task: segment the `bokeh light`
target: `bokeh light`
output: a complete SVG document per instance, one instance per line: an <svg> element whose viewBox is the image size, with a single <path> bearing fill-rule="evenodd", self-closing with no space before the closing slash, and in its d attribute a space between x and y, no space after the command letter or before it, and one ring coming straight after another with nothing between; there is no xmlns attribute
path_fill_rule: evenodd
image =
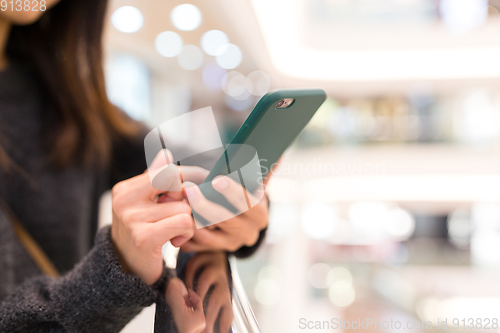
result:
<svg viewBox="0 0 500 333"><path fill-rule="evenodd" d="M246 81L246 77L240 73L236 71L231 71L223 78L222 82L222 86L225 93L235 99L239 100L243 100L247 99L250 95L247 89Z"/></svg>
<svg viewBox="0 0 500 333"><path fill-rule="evenodd" d="M307 204L302 208L301 219L301 225L306 234L310 237L316 239L325 239L329 238L336 228L337 213L336 212L332 205L321 203L310 203L312 204Z"/></svg>
<svg viewBox="0 0 500 333"><path fill-rule="evenodd" d="M381 202L368 202L360 201L354 203L350 205L348 213L349 218L353 224L358 228L364 231L370 233L374 237L380 236L383 232L383 224L386 220L388 211L387 205Z"/></svg>
<svg viewBox="0 0 500 333"><path fill-rule="evenodd" d="M177 29L185 31L189 31L194 30L200 26L202 19L202 15L199 9L195 6L191 4L183 4L178 6L177 6L172 10L171 15L171 19L173 24Z"/></svg>
<svg viewBox="0 0 500 333"><path fill-rule="evenodd" d="M355 291L351 284L344 281L342 281L332 284L329 290L329 298L333 304L339 307L346 307L352 304L355 299Z"/></svg>
<svg viewBox="0 0 500 333"><path fill-rule="evenodd" d="M248 75L247 80L247 88L250 93L256 96L262 96L270 90L271 86L271 78L264 71L256 70Z"/></svg>
<svg viewBox="0 0 500 333"><path fill-rule="evenodd" d="M279 299L281 291L280 285L283 281L283 277L280 271L277 267L271 265L262 268L258 274L258 282L254 290L254 295L257 301L262 304L266 305L270 305L276 303Z"/></svg>
<svg viewBox="0 0 500 333"><path fill-rule="evenodd" d="M329 287L328 275L331 270L330 266L324 263L317 263L309 268L307 274L307 278L310 284L314 287L320 289L324 289Z"/></svg>
<svg viewBox="0 0 500 333"><path fill-rule="evenodd" d="M216 58L217 63L223 68L229 69L233 69L240 65L242 58L242 53L239 47L233 44L229 43L228 44L222 45L219 50Z"/></svg>
<svg viewBox="0 0 500 333"><path fill-rule="evenodd" d="M181 67L187 70L194 70L200 67L203 61L203 54L201 50L197 46L193 45L187 45L182 48L182 51L178 54L177 58L179 63Z"/></svg>
<svg viewBox="0 0 500 333"><path fill-rule="evenodd" d="M278 267L271 265L263 267L259 272L258 275L258 281L269 279L273 280L279 283L283 283L283 276L281 272Z"/></svg>
<svg viewBox="0 0 500 333"><path fill-rule="evenodd" d="M342 281L347 282L352 284L353 277L352 276L351 272L347 269L343 267L339 266L332 269L328 272L327 280L328 285L330 285L336 282Z"/></svg>
<svg viewBox="0 0 500 333"><path fill-rule="evenodd" d="M346 268L342 267L335 267L328 273L327 280L328 285L330 285L329 294L330 299L333 304L339 307L346 307L353 303L355 299L355 291L353 286L352 275Z"/></svg>
<svg viewBox="0 0 500 333"><path fill-rule="evenodd" d="M210 30L203 34L201 41L201 46L204 52L210 55L215 56L219 54L224 49L221 47L229 43L229 39L225 33L219 30Z"/></svg>
<svg viewBox="0 0 500 333"><path fill-rule="evenodd" d="M133 33L138 31L143 25L144 20L141 12L136 8L132 6L124 6L119 8L113 13L111 17L111 21L114 27L118 30L125 33Z"/></svg>
<svg viewBox="0 0 500 333"><path fill-rule="evenodd" d="M170 31L166 31L161 33L156 37L155 42L155 46L158 52L162 55L166 57L174 57L178 55L182 51L183 43L182 38L177 33Z"/></svg>
<svg viewBox="0 0 500 333"><path fill-rule="evenodd" d="M400 208L392 208L388 213L385 221L385 225L386 229L390 235L400 240L407 239L411 236L415 228L415 220L413 216L407 211Z"/></svg>

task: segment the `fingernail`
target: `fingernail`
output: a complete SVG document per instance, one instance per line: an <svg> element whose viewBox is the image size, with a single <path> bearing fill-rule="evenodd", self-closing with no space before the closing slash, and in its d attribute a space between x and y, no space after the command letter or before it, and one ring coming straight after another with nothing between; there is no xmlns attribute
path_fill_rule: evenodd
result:
<svg viewBox="0 0 500 333"><path fill-rule="evenodd" d="M216 189L221 190L223 190L227 188L228 184L227 180L223 177L218 177L213 180L213 185Z"/></svg>
<svg viewBox="0 0 500 333"><path fill-rule="evenodd" d="M186 194L188 197L188 199L192 199L195 198L196 194L196 189L195 191L194 187L186 187L185 190Z"/></svg>

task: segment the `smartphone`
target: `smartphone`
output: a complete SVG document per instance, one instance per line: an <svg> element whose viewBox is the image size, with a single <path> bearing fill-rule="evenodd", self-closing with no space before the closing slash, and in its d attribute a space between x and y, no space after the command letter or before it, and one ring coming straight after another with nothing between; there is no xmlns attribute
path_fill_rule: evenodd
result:
<svg viewBox="0 0 500 333"><path fill-rule="evenodd" d="M297 137L326 99L326 93L321 89L287 89L270 91L262 97L246 120L237 132L221 156L214 165L204 183L200 189L207 199L222 205L234 213L237 213L221 194L211 187L211 180L220 175L230 176L245 187L250 192L256 190L264 178L285 151ZM253 165L255 156L258 156L258 161L260 168L260 175L254 176L252 171L252 176L245 176L245 172L240 170L254 170L248 167L249 162ZM202 220L202 217L196 214L195 218Z"/></svg>

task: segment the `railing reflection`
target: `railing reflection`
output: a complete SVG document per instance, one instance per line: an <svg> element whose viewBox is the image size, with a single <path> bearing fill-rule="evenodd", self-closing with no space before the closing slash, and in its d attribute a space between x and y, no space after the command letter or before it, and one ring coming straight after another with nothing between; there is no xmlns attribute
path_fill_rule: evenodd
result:
<svg viewBox="0 0 500 333"><path fill-rule="evenodd" d="M236 261L234 257L229 258L225 252L185 253L181 251L178 255L176 269L169 271L172 275L165 291L165 298L160 297L157 302L154 330L155 333L168 333L172 332L185 333L196 333L205 332L205 327L209 328L209 332L260 333L257 322L247 298L238 274Z"/></svg>
<svg viewBox="0 0 500 333"><path fill-rule="evenodd" d="M235 257L230 257L229 260L232 277L233 289L232 291L233 299L232 305L234 314L234 318L232 327L233 333L259 333L261 332L254 314L247 297L241 281L237 267L237 261Z"/></svg>

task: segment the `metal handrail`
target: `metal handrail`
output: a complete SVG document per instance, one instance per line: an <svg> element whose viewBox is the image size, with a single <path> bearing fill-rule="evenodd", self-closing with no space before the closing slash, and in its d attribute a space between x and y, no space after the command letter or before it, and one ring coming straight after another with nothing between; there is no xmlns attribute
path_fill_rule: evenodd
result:
<svg viewBox="0 0 500 333"><path fill-rule="evenodd" d="M260 333L261 331L246 294L241 281L237 267L237 261L234 256L230 256L229 261L231 269L233 289L233 301L232 306L234 314L234 318L232 326L233 333Z"/></svg>

